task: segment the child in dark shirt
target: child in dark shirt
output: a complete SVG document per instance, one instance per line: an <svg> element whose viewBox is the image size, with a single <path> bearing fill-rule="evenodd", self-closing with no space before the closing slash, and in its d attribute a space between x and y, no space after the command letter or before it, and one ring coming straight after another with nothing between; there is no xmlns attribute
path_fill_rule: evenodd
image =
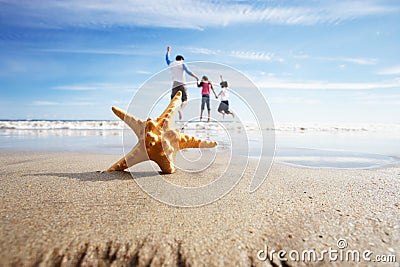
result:
<svg viewBox="0 0 400 267"><path fill-rule="evenodd" d="M228 102L229 94L228 85L226 81L222 81L220 84L221 86L221 90L219 94L217 95L221 97L221 102L219 106L218 111L219 112L223 115L223 119L225 116L225 114L231 114L233 118L235 117L233 112L229 110L229 100Z"/></svg>

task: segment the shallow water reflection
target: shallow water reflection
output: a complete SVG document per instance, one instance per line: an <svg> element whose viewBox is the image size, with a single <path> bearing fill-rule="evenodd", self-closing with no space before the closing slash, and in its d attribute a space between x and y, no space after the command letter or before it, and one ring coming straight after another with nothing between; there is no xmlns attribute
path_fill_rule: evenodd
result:
<svg viewBox="0 0 400 267"><path fill-rule="evenodd" d="M368 132L333 133L329 132L292 132L276 131L276 142L275 161L309 167L352 168L366 168L377 167L399 162L400 156L400 135L392 133ZM124 145L131 147L137 142L136 138L123 142L123 130L65 130L61 129L55 130L25 130L1 129L0 134L1 141L0 150L39 151L60 151L111 154L122 154ZM243 148L239 148L235 150L238 154L255 158L260 156L260 133L255 131L243 129L236 129L235 133L230 136L211 125L209 126L185 129L185 133L209 140L217 140L219 144L217 151L231 150L231 140L237 136L247 134L248 144L243 144ZM264 130L262 134L272 134Z"/></svg>

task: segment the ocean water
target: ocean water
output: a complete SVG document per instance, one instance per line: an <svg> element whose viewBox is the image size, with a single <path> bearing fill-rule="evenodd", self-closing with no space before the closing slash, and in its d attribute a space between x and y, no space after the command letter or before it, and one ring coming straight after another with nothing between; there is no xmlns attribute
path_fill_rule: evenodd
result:
<svg viewBox="0 0 400 267"><path fill-rule="evenodd" d="M400 162L400 124L366 124L362 125L330 124L284 124L275 126L274 129L260 129L253 123L239 123L230 121L216 123L186 122L176 122L176 128L184 128L184 132L204 139L215 140L219 142L218 150L230 150L233 143L240 148L233 150L243 156L256 157L263 156L259 149L262 145L261 135L274 135L275 139L267 139L275 143L275 161L307 167L346 168L367 168L383 166ZM135 144L136 139L121 121L0 121L0 150L37 151L58 151L81 152L111 154L121 154ZM243 144L231 141L244 136L247 141Z"/></svg>

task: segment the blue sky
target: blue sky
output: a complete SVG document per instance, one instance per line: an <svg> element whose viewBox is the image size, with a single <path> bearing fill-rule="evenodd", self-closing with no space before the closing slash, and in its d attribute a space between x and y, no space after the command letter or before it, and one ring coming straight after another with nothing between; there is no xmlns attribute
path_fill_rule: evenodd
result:
<svg viewBox="0 0 400 267"><path fill-rule="evenodd" d="M164 58L167 45L172 45L172 55L183 54L186 62L195 61L209 61L230 66L247 75L263 93L277 122L400 123L400 2L396 0L330 1L197 1L184 0L112 1L98 1L0 0L0 119L115 119L109 108L114 105L125 109L138 88L155 74L167 68ZM231 83L231 87L239 92L241 88ZM160 88L160 93L170 88ZM197 93L191 88L192 95Z"/></svg>

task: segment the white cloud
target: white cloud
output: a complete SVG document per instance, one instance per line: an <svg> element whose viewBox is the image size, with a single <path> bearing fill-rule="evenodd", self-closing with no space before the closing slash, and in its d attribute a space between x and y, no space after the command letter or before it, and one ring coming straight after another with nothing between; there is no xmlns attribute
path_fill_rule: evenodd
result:
<svg viewBox="0 0 400 267"><path fill-rule="evenodd" d="M140 74L149 75L154 74L152 72L143 70L137 70L136 73Z"/></svg>
<svg viewBox="0 0 400 267"><path fill-rule="evenodd" d="M364 104L371 105L377 104L384 105L400 105L400 94L383 94L385 95L380 94L364 93L356 96L359 100L361 102Z"/></svg>
<svg viewBox="0 0 400 267"><path fill-rule="evenodd" d="M293 58L298 59L314 59L324 61L334 61L344 63L350 63L362 65L374 65L379 61L375 58L371 58L353 57L313 57L307 54L302 53L297 55L293 55Z"/></svg>
<svg viewBox="0 0 400 267"><path fill-rule="evenodd" d="M71 85L67 85L57 86L52 89L58 90L77 91L100 91L98 90L105 91L127 91L131 92L135 90L137 88L133 85L129 84L115 84L99 83L97 84L84 84L78 85L80 84Z"/></svg>
<svg viewBox="0 0 400 267"><path fill-rule="evenodd" d="M362 65L374 65L379 61L375 58L352 57L321 57L317 56L313 57L309 55L302 52L298 54L293 55L293 58L298 59L314 59L324 61L334 61L344 63L350 63Z"/></svg>
<svg viewBox="0 0 400 267"><path fill-rule="evenodd" d="M94 105L97 103L91 102L65 102L67 103L62 103L63 105L72 106L85 106Z"/></svg>
<svg viewBox="0 0 400 267"><path fill-rule="evenodd" d="M381 101L375 100L367 100L369 101L364 101L363 104L368 105L378 105L376 104L383 105L400 105L400 100L384 100L386 101L379 100Z"/></svg>
<svg viewBox="0 0 400 267"><path fill-rule="evenodd" d="M312 104L317 104L321 102L317 99L314 99L302 97L269 97L268 100L269 103L282 104L307 104L311 105Z"/></svg>
<svg viewBox="0 0 400 267"><path fill-rule="evenodd" d="M61 106L59 105L66 106L84 106L93 105L96 103L90 102L62 102L44 101L34 101L32 104L32 105L37 106Z"/></svg>
<svg viewBox="0 0 400 267"><path fill-rule="evenodd" d="M377 73L377 74L384 75L400 75L400 66L393 66L395 67L390 67L382 70Z"/></svg>
<svg viewBox="0 0 400 267"><path fill-rule="evenodd" d="M363 93L365 94L359 94L358 96L363 99L368 100L378 100L376 99L383 100L394 100L392 99L400 100L400 94L381 95L377 94L369 94Z"/></svg>
<svg viewBox="0 0 400 267"><path fill-rule="evenodd" d="M222 52L219 50L212 50L207 48L199 47L188 47L185 49L189 52L196 54L212 55L216 55Z"/></svg>
<svg viewBox="0 0 400 267"><path fill-rule="evenodd" d="M146 26L201 29L207 27L217 27L243 23L256 23L263 22L273 24L300 25L327 24L335 24L344 21L372 15L384 14L398 10L398 8L380 3L372 0L360 1L323 1L300 4L294 4L290 1L280 1L275 3L271 1L264 2L218 1L174 0L149 0L145 1L133 0L122 0L108 1L88 0L84 1L76 0L38 0L24 1L2 0L3 11L7 16L7 23L23 24L35 27L45 27L58 28L66 26L73 26L89 28L94 27L105 27L117 25L132 26Z"/></svg>
<svg viewBox="0 0 400 267"><path fill-rule="evenodd" d="M276 73L262 71L261 70L260 75L264 76L273 77L277 76L276 75Z"/></svg>
<svg viewBox="0 0 400 267"><path fill-rule="evenodd" d="M87 85L66 85L62 86L58 86L54 87L54 89L59 90L76 91L90 91L99 90L99 87Z"/></svg>
<svg viewBox="0 0 400 267"><path fill-rule="evenodd" d="M61 103L49 101L34 101L32 104L36 106L55 106L60 104Z"/></svg>
<svg viewBox="0 0 400 267"><path fill-rule="evenodd" d="M377 63L377 59L369 58L361 58L343 57L332 58L330 57L317 57L317 59L322 60L330 61L334 61L347 62L362 65L373 65Z"/></svg>
<svg viewBox="0 0 400 267"><path fill-rule="evenodd" d="M378 59L362 58L339 58L339 60L346 62L354 63L362 65L372 65L376 64L377 60Z"/></svg>
<svg viewBox="0 0 400 267"><path fill-rule="evenodd" d="M192 53L198 54L209 55L216 55L223 56L224 58L229 57L227 56L237 58L249 60L264 61L276 61L281 62L285 61L281 58L277 57L274 53L270 52L262 51L242 51L236 50L230 51L212 50L207 48L197 47L188 47L190 48L186 48L186 50Z"/></svg>
<svg viewBox="0 0 400 267"><path fill-rule="evenodd" d="M246 51L231 51L230 56L243 59L251 60L270 61L276 61L281 62L284 60L281 58L276 57L273 53L269 52L264 52Z"/></svg>
<svg viewBox="0 0 400 267"><path fill-rule="evenodd" d="M310 56L307 54L299 54L297 55L293 55L293 58L298 59L308 59Z"/></svg>
<svg viewBox="0 0 400 267"><path fill-rule="evenodd" d="M388 82L362 83L343 83L321 82L316 82L314 81L298 83L293 82L274 80L269 81L263 81L257 82L256 80L256 85L261 88L266 89L290 89L313 90L364 90L375 89L396 88L400 88L400 84L398 81Z"/></svg>
<svg viewBox="0 0 400 267"><path fill-rule="evenodd" d="M134 49L130 50L126 49L122 49L118 50L114 49L54 49L48 48L50 49L42 49L41 51L45 52L54 53L63 53L84 54L88 54L109 55L124 55L122 56L131 55L140 55L143 53L134 50Z"/></svg>

